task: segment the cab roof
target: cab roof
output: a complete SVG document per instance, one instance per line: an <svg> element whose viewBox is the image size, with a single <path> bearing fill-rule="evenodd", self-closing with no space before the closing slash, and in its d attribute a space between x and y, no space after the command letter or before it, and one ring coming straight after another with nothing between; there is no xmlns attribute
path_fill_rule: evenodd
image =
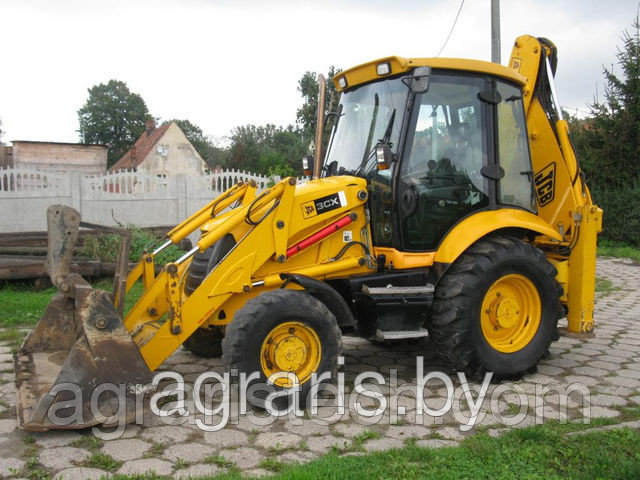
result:
<svg viewBox="0 0 640 480"><path fill-rule="evenodd" d="M426 66L437 69L455 70L488 74L509 80L521 86L526 84L527 79L516 71L503 65L479 60L448 58L407 58L395 56L390 56L362 64L339 73L332 79L338 92L362 84L403 73L417 67ZM389 63L389 73L379 75L376 66ZM340 87L340 78L346 79L346 87Z"/></svg>

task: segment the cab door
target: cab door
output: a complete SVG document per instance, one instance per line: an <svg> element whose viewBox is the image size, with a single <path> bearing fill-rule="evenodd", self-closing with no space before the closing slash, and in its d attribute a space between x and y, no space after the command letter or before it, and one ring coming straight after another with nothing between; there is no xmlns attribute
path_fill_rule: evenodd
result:
<svg viewBox="0 0 640 480"><path fill-rule="evenodd" d="M487 126L490 120L488 104L479 98L489 82L486 77L467 74L432 73L428 92L416 96L407 133L397 184L397 209L400 225L400 242L402 251L426 251L435 250L447 231L465 216L489 206L491 185L481 171L488 163L489 138Z"/></svg>

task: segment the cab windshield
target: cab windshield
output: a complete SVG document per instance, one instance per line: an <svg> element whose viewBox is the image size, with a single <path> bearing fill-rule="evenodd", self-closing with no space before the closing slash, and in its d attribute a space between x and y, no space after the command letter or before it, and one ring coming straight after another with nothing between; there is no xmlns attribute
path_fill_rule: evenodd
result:
<svg viewBox="0 0 640 480"><path fill-rule="evenodd" d="M397 152L400 129L409 90L399 77L365 85L343 94L338 111L339 116L331 137L325 164L325 176L340 175L355 175L362 176L375 167L375 146L384 139L390 143L393 153Z"/></svg>

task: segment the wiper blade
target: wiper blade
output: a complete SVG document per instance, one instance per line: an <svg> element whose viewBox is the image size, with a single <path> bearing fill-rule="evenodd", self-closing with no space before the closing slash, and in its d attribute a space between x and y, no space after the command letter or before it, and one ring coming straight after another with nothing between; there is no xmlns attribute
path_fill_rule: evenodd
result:
<svg viewBox="0 0 640 480"><path fill-rule="evenodd" d="M379 98L378 93L374 93L374 108L367 139L367 143L364 151L364 155L359 168L358 167L358 171L362 165L367 161L370 156L369 151L370 151L376 124L379 106Z"/></svg>
<svg viewBox="0 0 640 480"><path fill-rule="evenodd" d="M356 171L357 176L367 164L369 160L375 152L377 146L383 144L388 144L390 140L394 124L396 109L394 108L391 115L384 134L382 139L379 139L376 144L372 148L369 141L367 145L368 149L365 153L365 155L360 165Z"/></svg>
<svg viewBox="0 0 640 480"><path fill-rule="evenodd" d="M382 140L378 142L384 144L389 143L394 123L396 113L396 109L394 107L394 110L393 110L386 129Z"/></svg>

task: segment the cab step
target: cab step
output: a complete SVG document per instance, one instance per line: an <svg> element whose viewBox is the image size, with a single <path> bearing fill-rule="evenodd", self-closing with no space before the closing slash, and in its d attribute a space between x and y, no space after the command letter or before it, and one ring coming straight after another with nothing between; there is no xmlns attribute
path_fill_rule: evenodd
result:
<svg viewBox="0 0 640 480"><path fill-rule="evenodd" d="M377 341L403 340L408 339L423 338L428 336L428 332L426 328L421 328L417 330L405 330L387 331L377 330L375 337Z"/></svg>
<svg viewBox="0 0 640 480"><path fill-rule="evenodd" d="M362 292L375 296L380 295L413 295L417 296L422 295L429 295L434 293L434 286L431 284L427 284L423 286L394 286L390 285L383 287L370 287L366 285L362 285Z"/></svg>

